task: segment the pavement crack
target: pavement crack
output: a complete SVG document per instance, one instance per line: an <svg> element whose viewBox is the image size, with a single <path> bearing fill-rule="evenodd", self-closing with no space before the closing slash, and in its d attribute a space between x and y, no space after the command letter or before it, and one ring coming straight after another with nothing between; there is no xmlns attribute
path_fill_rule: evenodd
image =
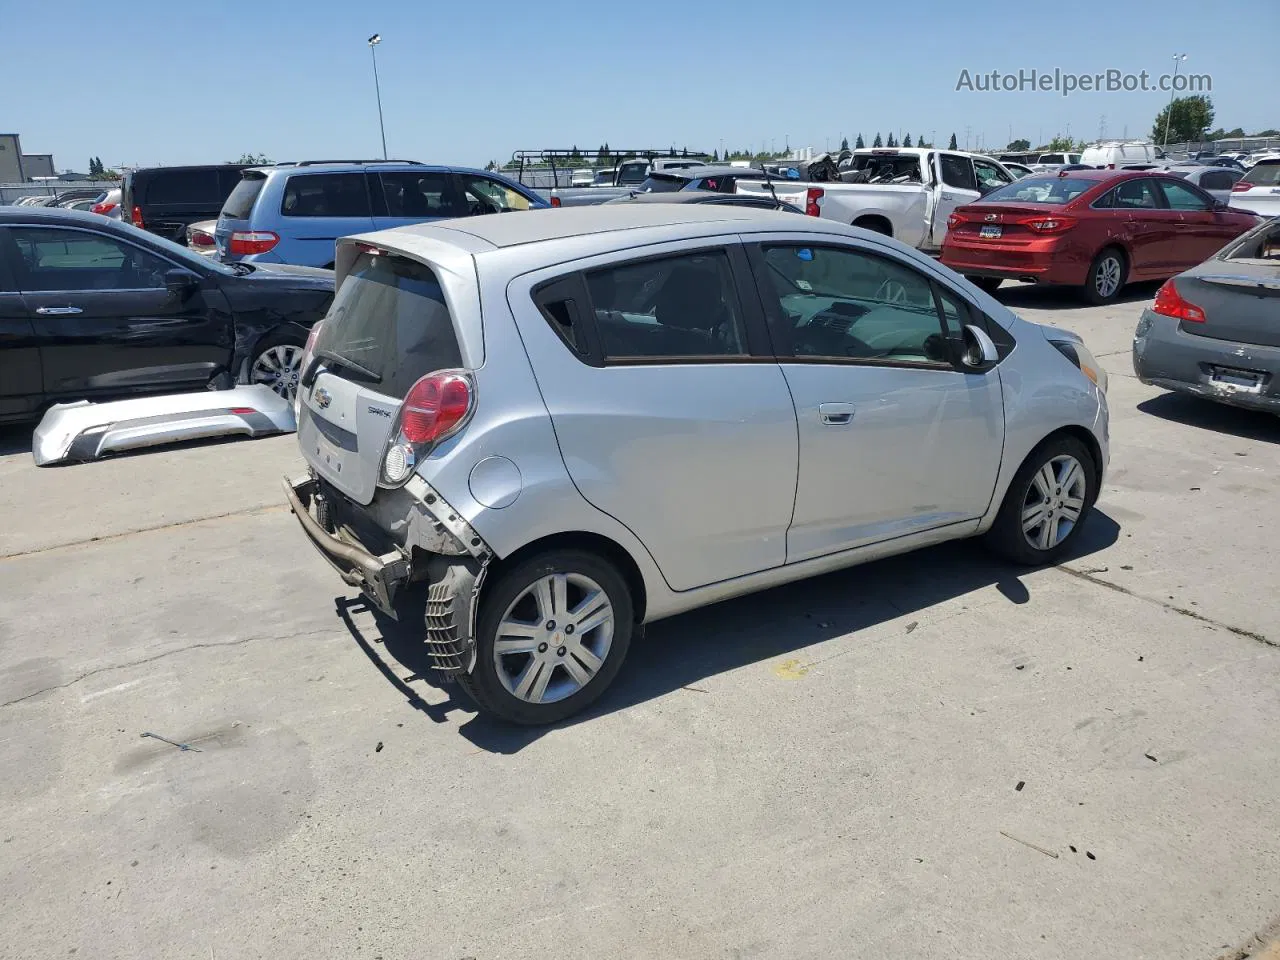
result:
<svg viewBox="0 0 1280 960"><path fill-rule="evenodd" d="M233 640L200 642L168 650L130 662L99 667L85 672L69 680L48 686L0 704L0 708L9 707L54 691L65 689L97 675L122 670L126 670L145 665L173 656L195 650L242 646L256 641L272 639L294 639L333 633L332 628L322 628L298 633L283 637L277 634L253 636Z"/></svg>
<svg viewBox="0 0 1280 960"><path fill-rule="evenodd" d="M23 551L0 555L0 561L5 561L35 556L68 548L113 541L139 534L184 527L211 521L244 516L254 516L266 513L277 512L287 509L286 505L267 504L256 507L232 511L184 520L135 528L117 533L91 537L81 540L67 541Z"/></svg>
<svg viewBox="0 0 1280 960"><path fill-rule="evenodd" d="M1065 565L1060 565L1056 568L1071 576L1143 601L1157 605L1168 611L1262 644L1269 647L1280 648L1280 640L1270 638L1260 633L1213 619L1193 610L1179 606L1174 603L1136 593L1123 586L1099 578L1091 573L1074 569Z"/></svg>

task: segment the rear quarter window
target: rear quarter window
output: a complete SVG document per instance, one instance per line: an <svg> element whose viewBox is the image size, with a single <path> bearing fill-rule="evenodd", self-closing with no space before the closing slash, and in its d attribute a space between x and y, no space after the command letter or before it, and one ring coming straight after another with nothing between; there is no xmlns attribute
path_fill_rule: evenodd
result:
<svg viewBox="0 0 1280 960"><path fill-rule="evenodd" d="M288 177L281 206L281 215L293 217L371 217L371 207L364 173L335 173L331 174L299 174Z"/></svg>

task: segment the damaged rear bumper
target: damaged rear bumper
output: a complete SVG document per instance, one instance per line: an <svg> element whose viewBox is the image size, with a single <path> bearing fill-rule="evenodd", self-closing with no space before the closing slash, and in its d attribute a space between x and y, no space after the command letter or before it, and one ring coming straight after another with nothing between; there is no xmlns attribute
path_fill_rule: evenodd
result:
<svg viewBox="0 0 1280 960"><path fill-rule="evenodd" d="M420 480L413 498L438 521L416 529L427 542L377 555L351 537L345 537L333 530L334 520L319 481L313 476L283 481L287 503L310 541L347 584L354 586L382 613L397 620L396 599L410 583L426 584L425 647L439 680L448 682L471 671L475 663L475 640L480 590L492 556L487 547L461 517ZM432 510L436 504L445 508L439 512Z"/></svg>
<svg viewBox="0 0 1280 960"><path fill-rule="evenodd" d="M294 480L284 479L283 484L288 505L312 544L335 569L346 583L357 587L384 614L395 618L394 601L399 588L410 579L411 568L409 560L399 551L377 556L358 545L329 532L310 511L319 487L318 481L310 476Z"/></svg>

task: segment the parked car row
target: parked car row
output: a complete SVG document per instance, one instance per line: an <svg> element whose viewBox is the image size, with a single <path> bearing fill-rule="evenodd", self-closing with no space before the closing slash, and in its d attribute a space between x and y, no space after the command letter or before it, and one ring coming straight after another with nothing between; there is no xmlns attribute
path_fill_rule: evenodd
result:
<svg viewBox="0 0 1280 960"><path fill-rule="evenodd" d="M0 422L35 420L50 402L105 399L243 383L262 383L291 399L298 379L298 363L310 327L325 314L333 294L333 273L297 267L218 263L128 224L79 210L0 206Z"/></svg>

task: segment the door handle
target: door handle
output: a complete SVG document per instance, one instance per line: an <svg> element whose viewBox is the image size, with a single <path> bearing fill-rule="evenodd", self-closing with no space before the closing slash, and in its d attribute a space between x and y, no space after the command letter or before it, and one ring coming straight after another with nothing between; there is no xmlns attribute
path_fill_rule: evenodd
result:
<svg viewBox="0 0 1280 960"><path fill-rule="evenodd" d="M821 422L830 425L846 425L852 422L855 412L855 407L853 403L828 402L819 404L818 411Z"/></svg>
<svg viewBox="0 0 1280 960"><path fill-rule="evenodd" d="M39 315L46 316L60 316L77 315L83 312L82 308L71 306L64 307L38 307L35 312Z"/></svg>

